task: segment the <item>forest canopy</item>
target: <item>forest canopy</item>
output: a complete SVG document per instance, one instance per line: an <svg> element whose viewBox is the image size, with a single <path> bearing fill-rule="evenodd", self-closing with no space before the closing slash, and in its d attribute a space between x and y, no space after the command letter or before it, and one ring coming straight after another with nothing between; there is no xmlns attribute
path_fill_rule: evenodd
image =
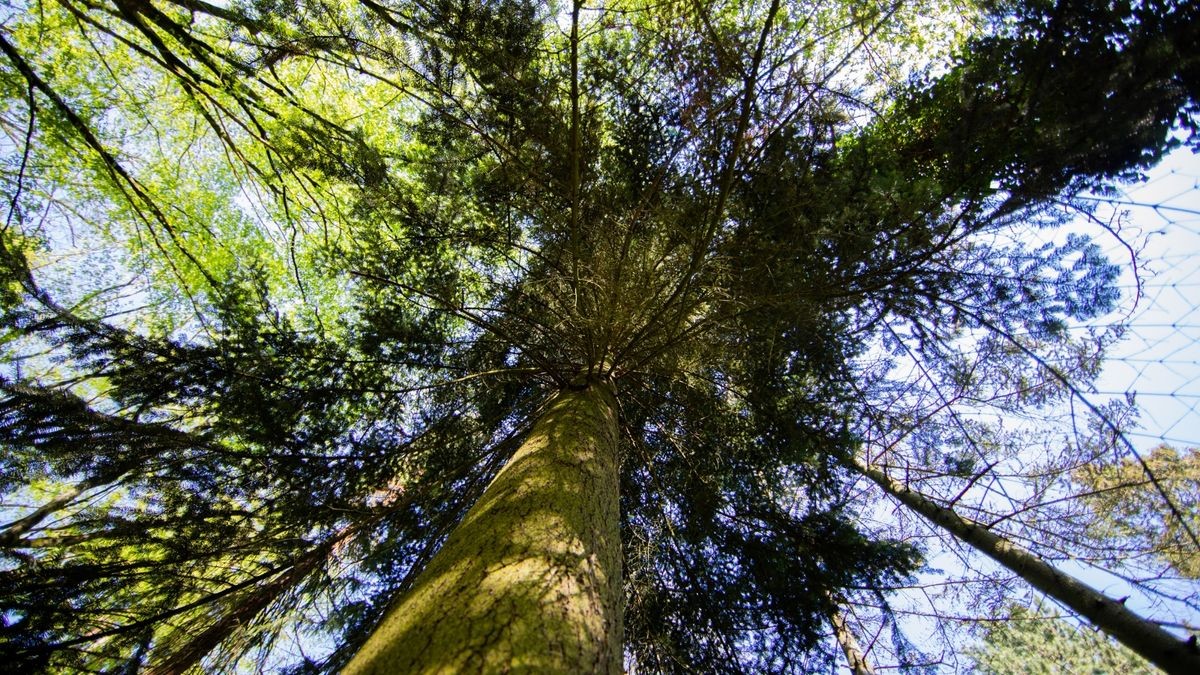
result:
<svg viewBox="0 0 1200 675"><path fill-rule="evenodd" d="M884 664L910 670L963 668L952 645L972 628L964 613L1000 611L1033 589L1167 671L1196 672L1200 656L1185 617L1156 623L1075 577L1064 561L1083 561L1197 612L1197 451L1185 448L1139 452L1126 435L1133 404L1093 405L1084 395L1122 330L1073 330L1116 306L1122 264L1103 253L1122 238L1089 198L1142 175L1172 149L1198 147L1200 7L1185 1L785 2L441 0L37 0L7 3L0 16L0 178L5 206L0 263L0 654L21 672L621 672L803 672ZM966 581L936 617L905 614L901 597L924 583L945 550L958 551Z"/></svg>

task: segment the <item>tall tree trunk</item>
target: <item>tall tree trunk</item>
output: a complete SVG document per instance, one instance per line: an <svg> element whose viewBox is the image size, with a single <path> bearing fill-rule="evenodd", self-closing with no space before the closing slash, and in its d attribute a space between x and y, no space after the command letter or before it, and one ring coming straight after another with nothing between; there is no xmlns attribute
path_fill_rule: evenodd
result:
<svg viewBox="0 0 1200 675"><path fill-rule="evenodd" d="M453 672L621 673L622 664L622 596L618 490L617 428L614 395L610 385L596 378L581 378L576 385L553 396L522 446L498 474L405 595L393 607L343 671L344 675Z"/></svg>
<svg viewBox="0 0 1200 675"><path fill-rule="evenodd" d="M964 517L916 492L877 469L856 460L850 465L908 507L1018 575L1035 587L1090 621L1106 633L1167 672L1192 675L1200 672L1200 651L1194 642L1182 640L1125 607L1123 602L1112 598L1071 576L1056 569L1029 551L996 535L980 523Z"/></svg>
<svg viewBox="0 0 1200 675"><path fill-rule="evenodd" d="M874 671L841 613L835 598L831 594L830 599L832 603L829 610L828 617L833 628L835 636L845 655L850 669L854 675L874 675Z"/></svg>

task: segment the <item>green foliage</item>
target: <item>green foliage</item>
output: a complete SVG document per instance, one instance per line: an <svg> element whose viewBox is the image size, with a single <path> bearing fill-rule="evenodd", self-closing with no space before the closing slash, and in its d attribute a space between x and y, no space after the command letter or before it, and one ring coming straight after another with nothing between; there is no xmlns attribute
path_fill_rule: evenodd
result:
<svg viewBox="0 0 1200 675"><path fill-rule="evenodd" d="M1005 616L991 624L984 633L982 644L970 651L978 672L990 675L1093 673L1097 675L1122 673L1142 675L1160 672L1143 659L1109 638L1085 626L1079 626L1039 605L1031 608L1013 604Z"/></svg>
<svg viewBox="0 0 1200 675"><path fill-rule="evenodd" d="M1147 551L1167 564L1178 574L1191 579L1200 578L1200 562L1188 540L1182 523L1162 498L1159 488L1168 495L1182 518L1194 531L1200 527L1200 450L1192 447L1182 452L1163 444L1144 457L1145 465L1133 458L1126 458L1117 463L1085 465L1074 472L1073 478L1089 491L1082 497L1092 514L1088 533L1119 548L1133 546L1134 550Z"/></svg>
<svg viewBox="0 0 1200 675"><path fill-rule="evenodd" d="M981 366L962 355L963 336L984 326L1025 335L1034 347L1079 363L1072 376L1091 377L1095 358L1062 327L1112 308L1116 273L1095 244L1079 236L1037 249L1010 234L1018 222L1053 228L1076 191L1137 173L1162 155L1172 125L1195 129L1195 9L1185 2L991 6L966 36L944 3L614 3L583 9L572 31L570 7L522 1L389 3L328 0L230 3L60 0L13 9L0 34L1 183L10 208L0 235L0 513L0 646L8 662L29 671L129 671L163 666L232 671L242 658L297 672L336 671L370 632L384 607L407 588L527 432L545 399L585 370L601 370L619 389L627 651L641 671L798 672L828 661L825 623L833 596L902 585L922 564L917 546L871 535L856 522L843 463L859 448L865 393L896 385L858 361L870 343L922 357L954 389L999 399L1013 411L1061 396L1063 387L996 333L977 343ZM963 425L948 431L932 424L908 429L954 475L971 473ZM326 651L285 663L284 628ZM919 50L957 56L923 63Z"/></svg>

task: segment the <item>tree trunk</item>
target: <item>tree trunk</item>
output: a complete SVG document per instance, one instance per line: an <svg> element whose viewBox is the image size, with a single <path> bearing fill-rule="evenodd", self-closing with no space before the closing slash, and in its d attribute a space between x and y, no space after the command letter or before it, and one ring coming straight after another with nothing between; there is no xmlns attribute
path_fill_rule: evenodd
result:
<svg viewBox="0 0 1200 675"><path fill-rule="evenodd" d="M854 675L874 675L874 671L865 656L836 604L831 606L828 617L833 628L835 636L845 655L850 669Z"/></svg>
<svg viewBox="0 0 1200 675"><path fill-rule="evenodd" d="M33 529L48 517L61 510L66 508L85 492L96 487L114 482L118 479L95 477L78 482L62 494L50 500L25 517L0 526L0 547L22 547L22 536Z"/></svg>
<svg viewBox="0 0 1200 675"><path fill-rule="evenodd" d="M1035 587L1090 621L1106 633L1167 672L1192 675L1200 672L1200 651L1194 642L1182 640L1125 607L1123 603L1056 569L1032 553L994 534L981 524L938 504L891 478L881 471L854 460L852 467L878 485L905 505L1015 573Z"/></svg>
<svg viewBox="0 0 1200 675"><path fill-rule="evenodd" d="M343 674L533 672L542 673L621 673L622 664L622 595L619 521L616 404L611 386L595 378L579 379L576 386L552 397L524 443L491 483L406 594L390 608L379 625L344 670Z"/></svg>

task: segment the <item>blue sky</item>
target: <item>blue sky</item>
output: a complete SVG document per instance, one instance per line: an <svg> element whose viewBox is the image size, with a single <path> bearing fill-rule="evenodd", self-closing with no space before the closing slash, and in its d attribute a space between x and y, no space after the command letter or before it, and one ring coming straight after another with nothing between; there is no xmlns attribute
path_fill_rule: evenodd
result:
<svg viewBox="0 0 1200 675"><path fill-rule="evenodd" d="M1200 156L1181 148L1170 155L1150 173L1146 182L1126 187L1117 208L1128 213L1123 225L1133 244L1141 248L1139 267L1143 282L1143 296L1134 307L1132 301L1133 279L1131 267L1127 263L1122 282L1125 297L1117 316L1106 317L1096 323L1105 324L1127 313L1129 329L1125 339L1110 355L1096 388L1099 401L1133 392L1142 410L1141 428L1130 433L1130 439L1140 449L1149 449L1165 441L1177 446L1200 446ZM1115 260L1120 260L1121 247L1115 240L1106 243Z"/></svg>

